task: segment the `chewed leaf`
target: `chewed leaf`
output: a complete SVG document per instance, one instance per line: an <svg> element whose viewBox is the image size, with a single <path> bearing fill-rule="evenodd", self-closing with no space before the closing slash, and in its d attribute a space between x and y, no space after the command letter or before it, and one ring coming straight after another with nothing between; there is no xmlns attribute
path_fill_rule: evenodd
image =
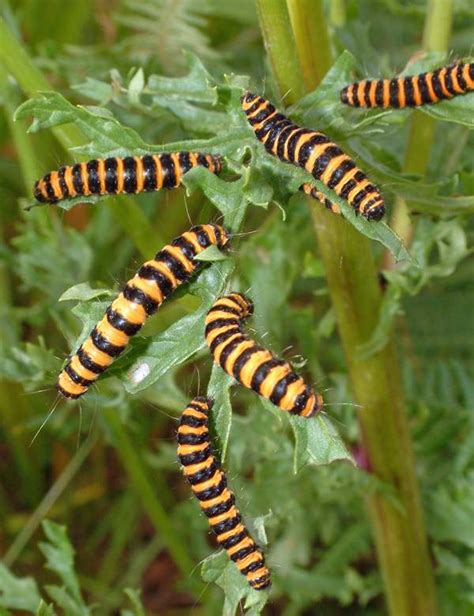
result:
<svg viewBox="0 0 474 616"><path fill-rule="evenodd" d="M294 416L290 416L290 423L295 435L294 473L296 473L304 466L309 464L318 465L325 465L337 460L346 460L353 463L352 457L337 432L328 418L321 414L314 418L302 418Z"/></svg>

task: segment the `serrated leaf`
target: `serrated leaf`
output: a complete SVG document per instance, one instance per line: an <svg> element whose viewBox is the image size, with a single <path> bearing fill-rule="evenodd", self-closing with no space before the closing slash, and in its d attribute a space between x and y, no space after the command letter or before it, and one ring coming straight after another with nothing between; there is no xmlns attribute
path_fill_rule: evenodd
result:
<svg viewBox="0 0 474 616"><path fill-rule="evenodd" d="M59 297L58 302L75 300L84 302L103 296L113 296L114 294L110 289L93 289L88 282L83 283L79 283L69 288Z"/></svg>
<svg viewBox="0 0 474 616"><path fill-rule="evenodd" d="M13 575L6 566L0 563L0 607L5 608L22 610L33 613L40 607L41 599L35 580L30 577L19 578Z"/></svg>
<svg viewBox="0 0 474 616"><path fill-rule="evenodd" d="M220 551L204 560L201 570L201 574L204 581L209 582L214 582L224 590L225 598L222 616L233 616L238 612L240 601L245 600L245 608L250 608L250 612L246 610L248 616L260 614L268 599L268 591L256 591L250 587L246 579L239 571L235 564L230 560L224 551Z"/></svg>
<svg viewBox="0 0 474 616"><path fill-rule="evenodd" d="M296 473L304 466L309 464L320 465L325 465L337 460L345 460L354 463L352 457L348 451L339 435L328 418L321 414L313 418L307 419L294 416L289 417L291 427L292 427L295 437L294 472Z"/></svg>

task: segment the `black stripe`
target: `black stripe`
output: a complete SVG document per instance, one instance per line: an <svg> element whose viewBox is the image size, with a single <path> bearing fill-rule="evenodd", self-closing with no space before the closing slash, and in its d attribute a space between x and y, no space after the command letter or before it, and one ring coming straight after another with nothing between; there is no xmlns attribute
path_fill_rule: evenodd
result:
<svg viewBox="0 0 474 616"><path fill-rule="evenodd" d="M209 440L209 433L207 429L203 433L199 434L193 434L178 432L177 438L177 442L181 445L199 445L204 443Z"/></svg>
<svg viewBox="0 0 474 616"><path fill-rule="evenodd" d="M281 366L287 363L282 360L275 358L266 361L259 365L254 374L252 378L250 386L255 392L260 393L260 387L266 378L275 367Z"/></svg>
<svg viewBox="0 0 474 616"><path fill-rule="evenodd" d="M93 361L86 353L81 346L77 352L77 356L79 360L83 367L97 374L100 374L106 370L108 366L102 366Z"/></svg>
<svg viewBox="0 0 474 616"><path fill-rule="evenodd" d="M39 202L44 203L48 203L48 199L44 196L39 187L40 183L40 180L39 180L35 182L34 189L34 196Z"/></svg>
<svg viewBox="0 0 474 616"><path fill-rule="evenodd" d="M84 188L81 173L81 164L75 164L72 168L72 175L73 185L75 190L78 195L84 195Z"/></svg>
<svg viewBox="0 0 474 616"><path fill-rule="evenodd" d="M289 138L287 150L288 154L288 162L297 163L295 159L295 153L297 144L301 136L312 134L315 132L305 128L300 128L295 131L293 135Z"/></svg>
<svg viewBox="0 0 474 616"><path fill-rule="evenodd" d="M268 573L266 574L253 580L249 580L249 582L250 586L251 586L257 590L263 590L271 585L271 581Z"/></svg>
<svg viewBox="0 0 474 616"><path fill-rule="evenodd" d="M281 118L279 121L275 122L272 129L269 133L268 137L264 145L267 151L273 154L273 148L275 143L279 138L280 135L286 127L296 128L295 126L289 119L284 116L280 114ZM273 117L270 121L268 122L273 122Z"/></svg>
<svg viewBox="0 0 474 616"><path fill-rule="evenodd" d="M241 317L241 313L242 313L241 309L233 308L229 306L225 305L218 304L218 305L214 304L208 312L208 314L214 312L223 312L234 315L238 317Z"/></svg>
<svg viewBox="0 0 474 616"><path fill-rule="evenodd" d="M347 104L349 103L349 99L348 95L350 86L347 86L343 88L340 93L340 99L342 103Z"/></svg>
<svg viewBox="0 0 474 616"><path fill-rule="evenodd" d="M315 160L311 174L317 179L319 179L333 158L334 158L343 154L342 150L337 146L333 144L326 148L322 154Z"/></svg>
<svg viewBox="0 0 474 616"><path fill-rule="evenodd" d="M212 455L212 451L210 445L209 445L201 451L198 451L183 455L179 455L179 459L182 465L186 467L187 466L198 463L203 462L211 455Z"/></svg>
<svg viewBox="0 0 474 616"><path fill-rule="evenodd" d="M181 170L183 174L190 170L193 167L189 153L190 152L179 152L178 157L179 162Z"/></svg>
<svg viewBox="0 0 474 616"><path fill-rule="evenodd" d="M292 414L299 415L304 409L312 392L307 385L305 389L302 393L298 395L292 408L289 412Z"/></svg>
<svg viewBox="0 0 474 616"><path fill-rule="evenodd" d="M384 215L385 211L385 207L382 201L377 207L374 207L368 211L366 206L365 210L365 214L364 214L369 221L373 220L377 221L381 219Z"/></svg>
<svg viewBox="0 0 474 616"><path fill-rule="evenodd" d="M203 507L202 510L206 517L210 518L225 513L230 510L230 509L235 503L235 498L233 494L230 494L230 497L226 500L207 508Z"/></svg>
<svg viewBox="0 0 474 616"><path fill-rule="evenodd" d="M290 124L281 131L278 141L277 150L277 156L282 160L286 160L284 153L285 145L287 141L289 136L294 129L295 128L293 124Z"/></svg>
<svg viewBox="0 0 474 616"><path fill-rule="evenodd" d="M58 179L62 194L62 198L66 199L70 197L70 195L69 190L64 177L67 167L63 166L58 170Z"/></svg>
<svg viewBox="0 0 474 616"><path fill-rule="evenodd" d="M280 113L276 113L276 114L267 120L265 122L259 129L254 132L258 140L263 141L268 133L269 134L266 143L264 144L267 149L268 140L274 139L273 133L281 122L288 119Z"/></svg>
<svg viewBox="0 0 474 616"><path fill-rule="evenodd" d="M312 136L309 140L302 144L299 150L297 164L304 168L306 163L310 157L313 152L315 147L322 144L330 143L330 139L325 135L321 133L317 133L313 132Z"/></svg>
<svg viewBox="0 0 474 616"><path fill-rule="evenodd" d="M358 182L353 178L343 184L342 189L339 190L339 196L345 199L347 199L348 194L349 194L354 187L358 185Z"/></svg>
<svg viewBox="0 0 474 616"><path fill-rule="evenodd" d="M395 108L399 108L398 85L398 80L396 79L392 79L391 81L390 79L389 92L389 97L390 105Z"/></svg>
<svg viewBox="0 0 474 616"><path fill-rule="evenodd" d="M215 460L213 459L209 467L207 467L190 475L186 476L187 481L192 485L200 484L212 478L219 469L217 464Z"/></svg>
<svg viewBox="0 0 474 616"><path fill-rule="evenodd" d="M346 173L355 168L355 164L353 160L347 159L342 161L340 165L335 169L328 182L327 181L327 186L332 189L339 183L346 174Z"/></svg>
<svg viewBox="0 0 474 616"><path fill-rule="evenodd" d="M117 167L118 167L116 158L108 158L104 160L105 174L105 182L106 192L109 194L116 194L118 186L117 175Z"/></svg>
<svg viewBox="0 0 474 616"><path fill-rule="evenodd" d="M240 569L240 571L243 575L247 575L252 572L264 567L265 567L265 562L264 558L259 558L261 559L256 560L246 567L242 569Z"/></svg>
<svg viewBox="0 0 474 616"><path fill-rule="evenodd" d="M198 165L203 167L207 169L209 168L209 162L205 155L206 154L199 153L197 157L197 161Z"/></svg>
<svg viewBox="0 0 474 616"><path fill-rule="evenodd" d="M49 201L53 203L57 201L58 199L56 196L51 183L51 173L46 174L43 179L44 181L45 186Z"/></svg>
<svg viewBox="0 0 474 616"><path fill-rule="evenodd" d="M172 241L171 245L175 247L179 248L182 253L186 258L193 266L195 265L191 262L196 255L196 249L193 244L186 239L182 235Z"/></svg>
<svg viewBox="0 0 474 616"><path fill-rule="evenodd" d="M207 425L208 421L207 417L200 419L193 415L189 414L185 411L180 420L180 426L183 425L191 427L202 427ZM192 406L193 410L197 410L197 408ZM200 408L199 411L202 412ZM190 408L188 404L188 408Z"/></svg>
<svg viewBox="0 0 474 616"><path fill-rule="evenodd" d="M161 154L159 157L162 170L163 178L163 188L174 188L176 185L176 174L174 162L169 154Z"/></svg>
<svg viewBox="0 0 474 616"><path fill-rule="evenodd" d="M229 356L235 349L239 345L243 342L249 339L243 334L239 334L241 335L235 337L232 341L225 345L221 351L219 361L221 366L224 366ZM212 347L211 350L212 353Z"/></svg>
<svg viewBox="0 0 474 616"><path fill-rule="evenodd" d="M275 385L271 394L269 398L271 402L277 406L279 406L279 404L287 392L289 385L296 382L301 378L295 372L291 372L280 379Z"/></svg>
<svg viewBox="0 0 474 616"><path fill-rule="evenodd" d="M239 543L248 536L248 532L245 528L244 530L222 541L217 537L218 542L223 548L227 550L235 545Z"/></svg>
<svg viewBox="0 0 474 616"><path fill-rule="evenodd" d="M125 346L118 346L111 343L94 327L90 335L91 338L96 348L105 353L111 357L116 357L124 350Z"/></svg>
<svg viewBox="0 0 474 616"><path fill-rule="evenodd" d="M446 97L443 92L442 89L441 83L439 78L439 74L441 69L436 69L432 74L432 86L435 93L438 99L445 99Z"/></svg>
<svg viewBox="0 0 474 616"><path fill-rule="evenodd" d="M377 105L382 106L383 106L383 98L384 80L378 80L375 92L375 98Z"/></svg>
<svg viewBox="0 0 474 616"><path fill-rule="evenodd" d="M238 380L240 380L240 374L245 365L249 360L252 355L261 350L255 343L252 347L246 349L239 355L235 361L232 372L234 377Z"/></svg>
<svg viewBox="0 0 474 616"><path fill-rule="evenodd" d="M220 496L227 486L227 481L225 475L222 474L221 479L217 486L212 486L208 488L198 492L194 492L195 496L201 501L206 501Z"/></svg>
<svg viewBox="0 0 474 616"><path fill-rule="evenodd" d="M256 96L248 100L244 100L244 97L242 97L241 102L245 102L249 103L251 100L255 100L254 101L250 107L245 110L245 114L248 116L255 112L262 103L263 102L261 98Z"/></svg>
<svg viewBox="0 0 474 616"><path fill-rule="evenodd" d="M405 95L405 106L415 106L414 92L414 88L413 77L405 77L403 82L403 86Z"/></svg>
<svg viewBox="0 0 474 616"><path fill-rule="evenodd" d="M422 102L425 103L431 103L432 101L431 97L426 81L426 73L423 73L419 75L418 83Z"/></svg>
<svg viewBox="0 0 474 616"><path fill-rule="evenodd" d="M98 160L92 160L87 162L87 173L88 189L91 194L100 194L100 182L98 172Z"/></svg>
<svg viewBox="0 0 474 616"><path fill-rule="evenodd" d="M371 80L367 80L364 87L364 97L365 105L370 108L371 104L371 103L369 95L372 82Z"/></svg>
<svg viewBox="0 0 474 616"><path fill-rule="evenodd" d="M454 86L452 78L452 72L450 68L448 68L445 74L444 81L446 89L452 96L456 96L456 91L454 88Z"/></svg>
<svg viewBox="0 0 474 616"><path fill-rule="evenodd" d="M219 345L224 343L230 338L236 334L240 334L236 339L231 341L229 344L239 343L247 339L244 335L240 333L240 329L235 327L234 328L230 328L215 337L209 345L210 350L213 355ZM227 344L222 351L220 355L219 362L223 367L224 361L222 354L225 351L227 351ZM229 353L225 353L225 357L227 357Z"/></svg>
<svg viewBox="0 0 474 616"><path fill-rule="evenodd" d="M154 158L150 155L146 155L141 158L143 169L143 178L144 176L143 189L145 191L153 191L157 189L157 173L156 164Z"/></svg>
<svg viewBox="0 0 474 616"><path fill-rule="evenodd" d="M251 126L253 126L262 122L275 111L275 107L267 101L264 105L262 109L254 116L252 118L248 117L249 113L247 111L247 119Z"/></svg>
<svg viewBox="0 0 474 616"><path fill-rule="evenodd" d="M106 314L108 322L116 329L123 332L128 336L132 336L136 334L141 328L143 324L134 324L130 322L117 311L113 309L110 305L107 309Z"/></svg>
<svg viewBox="0 0 474 616"><path fill-rule="evenodd" d="M142 265L138 271L138 276L147 280L152 280L156 283L162 294L164 298L169 296L173 292L174 288L172 280L166 275L162 272L150 265Z"/></svg>
<svg viewBox="0 0 474 616"><path fill-rule="evenodd" d="M208 334L215 329L219 329L228 325L240 326L240 319L237 317L230 317L228 318L217 318L207 324L205 328L205 336L207 337Z"/></svg>
<svg viewBox="0 0 474 616"><path fill-rule="evenodd" d="M216 535L219 535L232 530L236 528L240 524L242 519L240 514L238 513L233 517L223 521L215 525L211 523L210 524L213 531Z"/></svg>
<svg viewBox="0 0 474 616"><path fill-rule="evenodd" d="M248 546L239 550L230 556L230 558L233 562L237 562L244 559L247 556L258 550L258 549L255 543L253 543L253 545Z"/></svg>
<svg viewBox="0 0 474 616"><path fill-rule="evenodd" d="M194 233L199 245L205 248L209 247L212 243L212 242L204 226L200 225L201 226L196 226L191 229L190 232Z"/></svg>
<svg viewBox="0 0 474 616"><path fill-rule="evenodd" d="M185 268L181 262L173 255L168 251L167 246L157 253L155 257L155 261L161 262L168 267L168 268L177 279L182 282L187 280L190 276L190 275ZM193 262L193 267L199 267L198 263L194 264Z"/></svg>
<svg viewBox="0 0 474 616"><path fill-rule="evenodd" d="M76 372L71 366L69 362L68 362L64 368L64 372L66 372L74 382L80 385L86 386L88 387L96 380L94 379L90 380L82 377L78 374Z"/></svg>
<svg viewBox="0 0 474 616"><path fill-rule="evenodd" d="M135 159L132 157L125 157L123 160L123 184L125 193L135 193L137 189L137 165Z"/></svg>
<svg viewBox="0 0 474 616"><path fill-rule="evenodd" d="M159 306L158 302L154 300L142 291L128 283L122 292L126 299L142 305L148 315L151 315L155 313Z"/></svg>

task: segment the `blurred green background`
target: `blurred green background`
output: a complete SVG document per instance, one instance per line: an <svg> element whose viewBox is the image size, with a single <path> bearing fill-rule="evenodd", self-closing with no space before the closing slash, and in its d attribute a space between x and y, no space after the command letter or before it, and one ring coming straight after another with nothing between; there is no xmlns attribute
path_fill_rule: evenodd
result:
<svg viewBox="0 0 474 616"><path fill-rule="evenodd" d="M12 121L16 107L37 93L23 67L30 61L12 52L0 35L0 411L0 605L3 613L114 614L206 615L221 614L225 590L227 615L243 609L233 579L214 582L227 564L220 554L205 563L203 581L199 564L215 550L205 521L182 479L176 459L174 436L180 408L208 382L212 363L204 350L174 366L150 387L133 395L126 391L129 363L175 322L194 313L200 300L183 292L148 323L132 351L80 404L56 403L55 378L79 335L100 315L112 294L145 259L193 223L217 221L220 214L199 189L186 198L184 189L123 199L111 198L67 209L40 207L27 211L35 179L64 163L88 157L64 149L75 128L71 123L62 134L49 129L27 134L28 120ZM400 193L415 202L416 231L411 250L423 268L406 265L390 273L383 315L395 321L412 437L441 614L471 616L474 608L473 568L474 368L472 221L461 212L471 213L474 182L473 97L471 93L457 106L444 103L430 143L410 141L412 112L359 114L337 104L306 112L322 115L312 122L351 148L364 168L373 170L391 206ZM211 137L225 131L227 119L208 105L184 96L182 103L146 94L150 76L182 77L189 73L189 51L220 84L225 74L250 75L252 87L276 99L253 0L74 0L1 0L0 13L4 23L46 81L46 88L135 130L145 142L156 144ZM302 615L381 615L387 611L363 496L390 487L379 485L372 475L345 461L322 466L301 455L288 424L249 394L233 387L230 392L234 414L225 464L239 504L261 541L268 537L268 561L274 574L274 589L263 614ZM288 193L279 187L272 200L286 208L286 218L274 202L266 208L250 206L232 257L236 264L232 284L255 295L258 310L251 324L266 343L300 367L324 393L328 414L356 461L364 463L354 404L307 202L298 196L287 209ZM356 60L343 66L352 76L389 77L401 71L423 46L427 2L394 0L322 2L331 52L336 59L346 48ZM474 31L474 8L469 0L447 2L453 25L448 45L450 59L470 56ZM427 161L424 169L407 169L407 148ZM40 526L44 517L65 526L76 553L74 563L66 535L56 525ZM80 283L90 284L73 290L68 301L58 301L64 292ZM255 204L266 186L255 179ZM426 67L443 65L437 56L430 56ZM383 263L381 244L374 243L376 258ZM53 607L36 608L39 596Z"/></svg>

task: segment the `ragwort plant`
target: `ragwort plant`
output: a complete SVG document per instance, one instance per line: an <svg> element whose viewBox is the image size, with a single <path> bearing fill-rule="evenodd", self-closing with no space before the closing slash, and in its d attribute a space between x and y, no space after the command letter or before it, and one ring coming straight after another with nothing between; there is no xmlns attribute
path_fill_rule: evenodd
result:
<svg viewBox="0 0 474 616"><path fill-rule="evenodd" d="M369 377L375 360L382 367L394 326L438 592L441 613L471 614L473 605L469 579L470 486L473 458L472 435L473 374L468 351L474 332L467 316L472 308L472 259L468 248L471 231L466 215L473 212L472 95L420 110L431 123L432 143L414 140L409 131L413 113L376 110L361 114L339 104L339 90L357 75L393 74L416 49L416 34L435 11L437 2L410 8L399 2L363 3L343 13L331 4L329 32L319 1L312 6L327 54L310 69L297 23L304 2L257 3L264 37L281 53L270 58L274 80L264 77L255 6L249 2L228 10L213 2L174 14L160 0L141 0L132 24L129 3L123 2L116 34L105 44L96 25L92 2L64 9L64 21L77 24L64 34L54 24L53 11L46 10L41 31L29 13L4 13L11 30L16 22L29 34L30 48L22 47L1 23L0 61L3 97L2 143L14 145L17 157L4 156L0 170L5 201L1 274L4 334L0 348L2 436L10 469L1 473L2 542L6 549L0 576L0 606L39 614L113 612L125 603L122 589L142 587L143 608L136 593L128 591L134 612L176 610L184 591L184 613L220 614L224 591L224 613L261 613L268 600L279 614L311 613L320 606L328 613L383 614L383 582L392 614L412 613L403 601L412 591L402 588L398 605L380 546L384 532L375 531L381 568L377 567L369 520L363 498L379 500L402 518L406 504L396 485L381 474L371 455L392 456L392 447L406 439L405 431L387 436L382 415L376 440L364 420L365 387L389 398L393 391L354 377L354 364ZM124 354L79 404L55 404L54 381L68 352L77 348L103 313L126 274L190 225L217 221L236 233L230 255L208 254L209 266L150 321ZM320 183L317 188L339 205L346 221L340 221L297 191L308 175L267 155L249 128L238 99L248 86L274 101L299 123L326 132L351 153L381 187L388 203L403 199L413 214L410 230L387 217L380 224L365 221ZM174 436L178 414L198 391L214 397L213 436L243 512L264 549L273 575L272 595L252 592L223 551L210 555L206 522L179 477ZM236 289L247 292L257 305L251 325L270 348L281 351L324 392L325 411L311 422L285 416L269 404L243 391L209 359L203 335L205 313L221 293ZM47 208L17 209L16 198L29 195L20 205L29 205L33 181L65 161L179 150L221 153L227 166L219 178L200 168L183 177L184 189L147 195L69 201ZM339 253L329 261L323 243L316 247L310 211L317 209L319 233L356 248L346 255L349 271L369 258L383 264L387 286L364 338L348 351L332 269L344 269ZM40 547L63 586L48 585L34 546L37 528L45 515L67 523L77 554L77 575L64 530L49 522L43 528L52 547ZM468 8L456 7L452 46L466 52ZM410 74L442 65L447 56L432 51L410 65ZM283 41L271 11L288 11L294 34ZM152 47L166 18L172 36L156 55ZM407 145L430 165L410 167L403 156ZM190 51L169 65L181 32ZM286 88L285 58L295 70ZM46 46L42 37L49 23L53 45ZM160 590L164 583L177 589L171 597ZM355 286L369 273L354 270ZM88 42L78 24L91 24ZM355 414L359 413L364 435L360 440ZM384 12L395 16L387 33Z"/></svg>

